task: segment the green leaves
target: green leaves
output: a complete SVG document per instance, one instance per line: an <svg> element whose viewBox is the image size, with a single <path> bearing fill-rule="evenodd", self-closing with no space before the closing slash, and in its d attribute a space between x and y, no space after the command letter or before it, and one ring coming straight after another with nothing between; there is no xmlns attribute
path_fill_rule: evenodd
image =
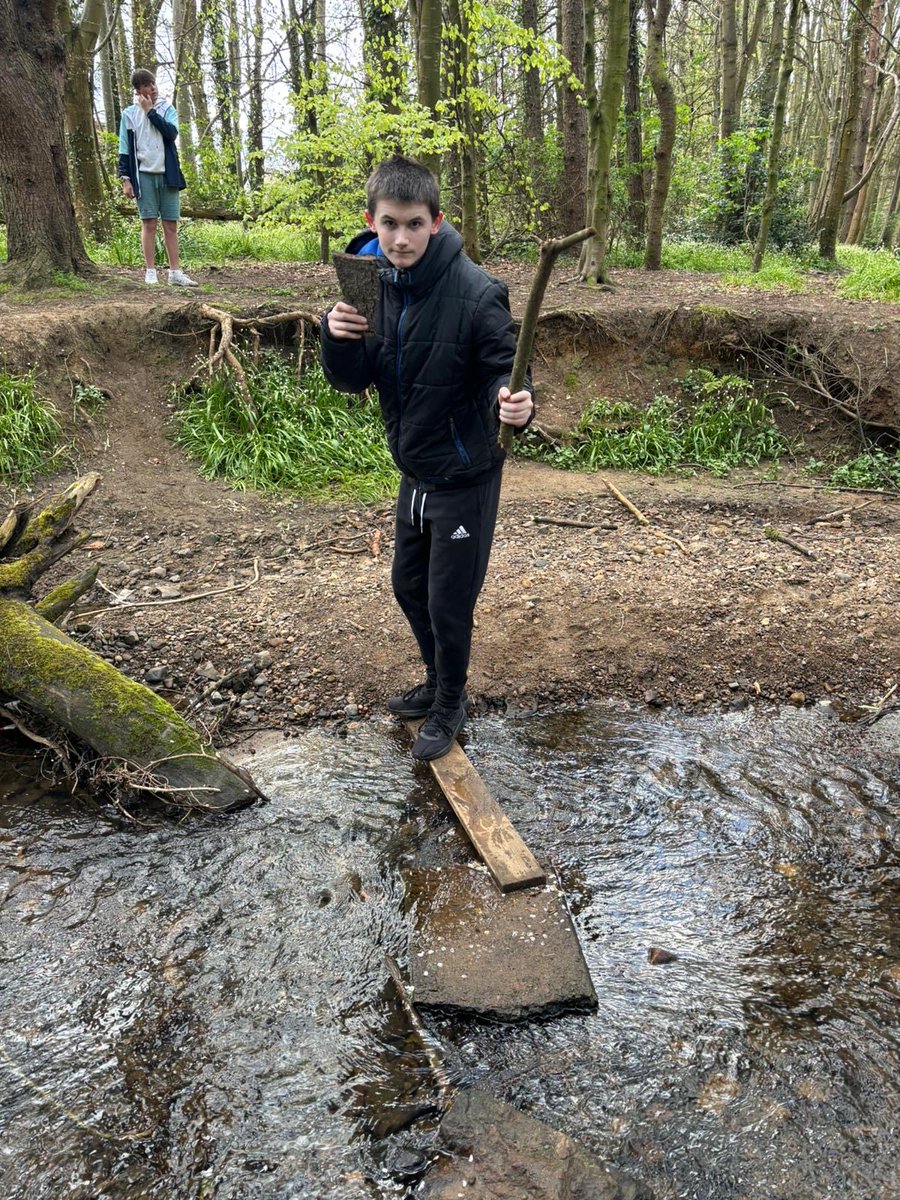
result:
<svg viewBox="0 0 900 1200"><path fill-rule="evenodd" d="M178 441L199 462L204 475L223 477L239 489L291 490L316 499L338 496L367 501L382 499L395 489L397 477L387 449L376 400L364 401L338 393L326 382L318 363L298 381L293 366L273 354L264 356L246 371L257 414L254 423L230 375L221 372L198 388L176 392Z"/></svg>
<svg viewBox="0 0 900 1200"><path fill-rule="evenodd" d="M56 453L61 427L54 410L37 396L33 371L21 378L0 371L0 479L7 483L26 485L37 475L47 470Z"/></svg>
<svg viewBox="0 0 900 1200"><path fill-rule="evenodd" d="M721 476L735 466L755 466L763 459L773 459L790 448L774 423L766 402L754 393L753 385L736 375L716 376L707 370L692 371L679 382L676 396L657 395L645 410L626 402L614 403L602 398L592 402L586 409L568 446L548 450L526 433L522 453L567 469L596 470L604 468L639 469L655 473L687 467L701 467Z"/></svg>

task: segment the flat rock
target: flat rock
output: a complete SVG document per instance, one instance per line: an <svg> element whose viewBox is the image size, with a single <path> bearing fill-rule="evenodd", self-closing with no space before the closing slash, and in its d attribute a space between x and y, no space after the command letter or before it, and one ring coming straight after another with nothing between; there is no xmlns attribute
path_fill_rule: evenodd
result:
<svg viewBox="0 0 900 1200"><path fill-rule="evenodd" d="M405 872L408 898L416 901L416 929L410 950L409 975L415 1004L515 1020L563 1009L596 1008L596 996L574 927L558 888L551 886L501 894L483 867L462 864L438 868L419 868Z"/></svg>
<svg viewBox="0 0 900 1200"><path fill-rule="evenodd" d="M427 1200L458 1200L459 1195L474 1200L654 1200L650 1189L596 1159L580 1144L564 1134L475 1088L459 1094L439 1127L439 1140L451 1156L438 1162L428 1174L418 1195Z"/></svg>

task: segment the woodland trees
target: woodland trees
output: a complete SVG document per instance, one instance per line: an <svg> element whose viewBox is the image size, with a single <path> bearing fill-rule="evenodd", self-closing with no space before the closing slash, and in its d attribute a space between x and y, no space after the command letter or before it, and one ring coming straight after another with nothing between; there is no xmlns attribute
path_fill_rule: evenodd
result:
<svg viewBox="0 0 900 1200"><path fill-rule="evenodd" d="M358 225L362 179L377 159L396 149L416 154L440 172L448 215L458 222L472 257L523 247L533 235L564 234L591 223L599 232L582 254L581 273L588 282L602 280L605 251L617 239L640 246L645 267L659 268L666 238L689 236L754 243L759 264L767 247L813 245L833 260L839 240L893 244L900 200L900 94L897 59L900 0L715 0L311 0L61 0L26 5L0 0L0 175L10 257L26 275L87 269L81 237L102 241L120 218L115 180L115 135L134 65L154 67L178 112L189 209L241 212L251 219L288 221L318 241L320 255Z"/></svg>

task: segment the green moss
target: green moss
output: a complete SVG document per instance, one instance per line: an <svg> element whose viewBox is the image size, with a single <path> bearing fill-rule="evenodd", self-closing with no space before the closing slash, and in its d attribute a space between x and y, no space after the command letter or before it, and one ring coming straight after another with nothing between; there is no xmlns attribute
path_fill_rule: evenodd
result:
<svg viewBox="0 0 900 1200"><path fill-rule="evenodd" d="M78 708L67 712L69 729L101 753L144 764L158 757L188 754L215 760L199 736L166 701L148 689L126 677L94 653L65 635L20 601L0 598L0 689L15 695L43 715L57 717L47 700L58 691L58 681L65 680L65 692L78 698Z"/></svg>
<svg viewBox="0 0 900 1200"><path fill-rule="evenodd" d="M693 313L706 319L710 319L724 321L732 321L737 315L734 311L724 306L708 304L699 304L694 306Z"/></svg>

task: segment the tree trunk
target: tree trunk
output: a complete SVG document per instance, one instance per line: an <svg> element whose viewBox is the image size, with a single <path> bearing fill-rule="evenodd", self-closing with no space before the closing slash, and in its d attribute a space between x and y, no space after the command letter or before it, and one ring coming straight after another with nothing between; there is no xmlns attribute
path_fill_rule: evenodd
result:
<svg viewBox="0 0 900 1200"><path fill-rule="evenodd" d="M875 120L876 112L875 97L883 77L876 71L883 57L880 34L884 16L884 0L874 0L870 26L868 30L868 42L864 75L861 109L856 135L849 179L851 185L859 181L865 169L868 149L875 132ZM841 240L855 240L850 233L854 217L862 201L862 191L853 197L845 205L840 235Z"/></svg>
<svg viewBox="0 0 900 1200"><path fill-rule="evenodd" d="M186 0L173 0L173 34L175 49L175 94L173 98L178 117L180 159L190 181L196 174L196 160L192 124L192 111L190 81L190 65L192 57L192 40L195 33L191 23L196 24L196 12L191 12Z"/></svg>
<svg viewBox="0 0 900 1200"><path fill-rule="evenodd" d="M564 234L572 233L583 226L586 207L587 153L586 121L581 92L574 91L566 84L562 84L561 122L563 167L558 207L560 232ZM583 83L584 78L585 18L583 0L561 0L562 50L570 65L572 74Z"/></svg>
<svg viewBox="0 0 900 1200"><path fill-rule="evenodd" d="M441 61L442 11L441 0L415 0L416 22L417 101L425 108L435 114L441 98ZM434 154L421 154L420 159L437 177L441 174L439 156Z"/></svg>
<svg viewBox="0 0 900 1200"><path fill-rule="evenodd" d="M54 273L83 274L92 270L77 226L68 176L63 121L64 44L57 22L57 5L51 0L25 6L14 0L0 0L0 185L7 222L8 264L4 274L27 287L49 284Z"/></svg>
<svg viewBox="0 0 900 1200"><path fill-rule="evenodd" d="M585 243L579 270L580 278L591 285L606 282L604 265L609 232L611 203L610 174L610 158L622 100L628 47L629 19L629 0L608 0L606 52L601 89L597 95L595 82L594 5L593 0L585 6L585 88L588 107L590 180L588 224L596 230L595 235Z"/></svg>
<svg viewBox="0 0 900 1200"><path fill-rule="evenodd" d="M250 65L248 119L247 129L248 135L248 167L250 188L257 193L262 188L265 172L263 137L262 58L262 41L264 31L262 9L262 0L254 0L253 20L248 32Z"/></svg>
<svg viewBox="0 0 900 1200"><path fill-rule="evenodd" d="M107 1L103 0L100 39L104 43L99 57L101 81L101 89L104 111L104 123L106 131L113 134L117 133L121 110L117 89L115 65L113 36L110 31L110 13L107 7Z"/></svg>
<svg viewBox="0 0 900 1200"><path fill-rule="evenodd" d="M638 23L641 7L640 0L630 0L628 56L624 98L624 109L626 133L626 184L628 195L627 219L630 240L638 245L643 240L646 226L646 198L644 186L644 172L642 132L640 42Z"/></svg>
<svg viewBox="0 0 900 1200"><path fill-rule="evenodd" d="M527 168L529 182L523 189L523 204L531 213L534 228L539 231L545 222L541 210L541 201L544 195L543 180L544 175L542 151L543 147L543 117L542 92L539 69L535 66L525 67L523 74L523 130L525 142L524 160ZM536 38L539 32L537 0L520 0L522 27Z"/></svg>
<svg viewBox="0 0 900 1200"><path fill-rule="evenodd" d="M394 0L361 0L363 31L363 54L366 95L386 112L399 113L401 99L405 94L404 59L397 10Z"/></svg>
<svg viewBox="0 0 900 1200"><path fill-rule="evenodd" d="M840 140L830 183L827 202L819 236L819 253L823 259L836 261L836 243L842 205L850 167L850 160L860 113L863 69L863 46L872 0L860 0L851 11L848 57L848 79L849 83L846 109L842 120Z"/></svg>
<svg viewBox="0 0 900 1200"><path fill-rule="evenodd" d="M121 7L115 0L107 0L109 19L115 23L115 27L112 41L115 63L116 83L118 92L120 111L132 102L132 89L131 85L132 59L128 43Z"/></svg>
<svg viewBox="0 0 900 1200"><path fill-rule="evenodd" d="M887 211L885 215L880 241L882 246L886 249L890 249L893 245L897 219L898 208L900 208L900 163L895 169L895 178Z"/></svg>
<svg viewBox="0 0 900 1200"><path fill-rule="evenodd" d="M481 262L479 239L478 151L476 127L468 92L473 82L473 66L471 54L471 36L465 0L448 0L448 16L453 35L449 41L447 66L450 86L450 97L454 102L457 124L463 135L459 150L461 233L466 254L476 262Z"/></svg>
<svg viewBox="0 0 900 1200"><path fill-rule="evenodd" d="M73 197L79 225L100 241L109 234L110 216L106 207L95 138L93 108L93 54L98 38L103 16L103 0L86 0L78 23L72 20L68 1L59 7L64 23L63 32L66 61L64 92L64 112L69 158L73 174Z"/></svg>
<svg viewBox="0 0 900 1200"><path fill-rule="evenodd" d="M654 13L653 0L646 0L648 35L646 60L647 70L659 108L660 126L655 155L655 171L648 214L648 227L644 266L645 270L659 270L661 265L662 238L665 206L672 175L672 157L676 128L676 105L674 88L670 80L665 60L665 34L672 0L656 0L656 8Z"/></svg>
<svg viewBox="0 0 900 1200"><path fill-rule="evenodd" d="M166 796L180 806L225 809L248 803L258 793L248 775L228 765L171 706L149 689L123 676L119 671L52 624L94 584L96 567L58 587L33 608L27 601L35 582L48 568L86 539L70 525L78 509L100 480L95 474L78 481L30 521L28 511L13 510L2 524L0 543L0 690L90 746L98 755L122 768L132 786Z"/></svg>
<svg viewBox="0 0 900 1200"><path fill-rule="evenodd" d="M721 28L721 79L720 138L723 142L734 133L738 126L738 88L736 0L720 0Z"/></svg>
<svg viewBox="0 0 900 1200"><path fill-rule="evenodd" d="M802 0L791 0L786 35L784 41L782 61L775 100L773 123L769 141L766 192L762 207L760 225L754 251L752 271L759 271L763 262L776 201L779 175L779 161L789 85L793 69L797 30Z"/></svg>
<svg viewBox="0 0 900 1200"><path fill-rule="evenodd" d="M156 74L158 66L158 60L156 47L157 29L162 0L131 0L131 19L134 61L134 67L145 68Z"/></svg>

